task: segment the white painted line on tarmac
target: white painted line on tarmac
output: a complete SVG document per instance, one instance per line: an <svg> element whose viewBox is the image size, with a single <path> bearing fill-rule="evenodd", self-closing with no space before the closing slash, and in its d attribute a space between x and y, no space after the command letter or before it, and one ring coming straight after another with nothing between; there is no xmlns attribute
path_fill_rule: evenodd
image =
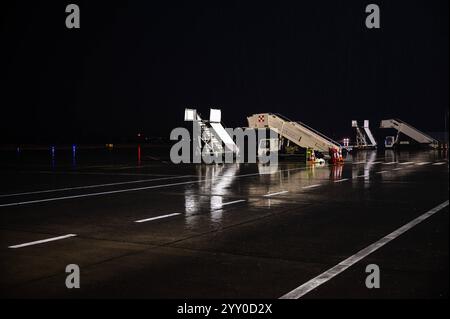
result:
<svg viewBox="0 0 450 319"><path fill-rule="evenodd" d="M57 192L67 191L74 190L80 190L87 189L104 187L121 185L141 183L155 181L165 180L170 179L174 179L192 177L192 175L185 175L183 176L158 178L141 180L130 181L110 183L90 185L85 186L71 187L62 188L56 189L45 190L25 192L20 193L2 194L1 193L0 198L16 196L27 195L46 193Z"/></svg>
<svg viewBox="0 0 450 319"><path fill-rule="evenodd" d="M308 189L315 188L321 186L321 184L315 184L311 185L302 187L304 189Z"/></svg>
<svg viewBox="0 0 450 319"><path fill-rule="evenodd" d="M364 174L366 175L359 175L355 177L357 178L363 178L371 176L368 174Z"/></svg>
<svg viewBox="0 0 450 319"><path fill-rule="evenodd" d="M259 173L254 173L250 174L246 174L231 176L219 176L212 178L202 179L194 181L190 181L148 186L144 187L133 188L116 190L112 191L108 191L93 193L84 194L78 195L66 196L34 200L0 204L0 208L3 207L8 207L25 205L39 203L59 201L79 198L92 197L113 194L132 192L169 187L193 184L197 184L205 182L219 180L222 178L237 178L255 176L259 176ZM276 173L289 171L303 170L306 168L295 168L291 169L281 170L276 171Z"/></svg>
<svg viewBox="0 0 450 319"><path fill-rule="evenodd" d="M140 173L118 173L113 171L109 172L90 172L70 171L33 171L28 173L33 174L39 173L37 174L66 175L92 175L113 176L151 176L155 177L160 176L173 177L177 177L177 175L167 174L162 174ZM197 177L197 175L191 175L191 177Z"/></svg>
<svg viewBox="0 0 450 319"><path fill-rule="evenodd" d="M437 162L435 163L431 164L433 165L442 165L447 163L445 162Z"/></svg>
<svg viewBox="0 0 450 319"><path fill-rule="evenodd" d="M432 162L418 162L420 163L417 163L415 164L420 166L429 164Z"/></svg>
<svg viewBox="0 0 450 319"><path fill-rule="evenodd" d="M416 162L412 162L408 161L410 162L402 162L398 164L400 165L406 165L413 164Z"/></svg>
<svg viewBox="0 0 450 319"><path fill-rule="evenodd" d="M382 170L384 171L375 172L375 173L380 174L386 173L389 171Z"/></svg>
<svg viewBox="0 0 450 319"><path fill-rule="evenodd" d="M390 165L397 164L397 162L387 162L383 163L383 165Z"/></svg>
<svg viewBox="0 0 450 319"><path fill-rule="evenodd" d="M383 162L380 161L376 161L372 162L368 162L368 164L372 165L373 164L379 164Z"/></svg>
<svg viewBox="0 0 450 319"><path fill-rule="evenodd" d="M174 183L161 185L156 185L144 187L126 189L111 191L100 192L96 193L92 193L77 195L59 197L43 199L18 202L4 204L0 204L0 207L7 207L38 203L58 201L63 200L80 198L89 197L99 196L104 195L122 193L131 192L158 188L174 186L181 185L185 185L195 183L199 183L204 180L200 180L198 181L194 181Z"/></svg>
<svg viewBox="0 0 450 319"><path fill-rule="evenodd" d="M404 168L394 168L393 171L403 170L402 169Z"/></svg>
<svg viewBox="0 0 450 319"><path fill-rule="evenodd" d="M135 221L137 223L142 223L155 220L166 218L179 215L182 213L173 213L171 214L163 215L149 218Z"/></svg>
<svg viewBox="0 0 450 319"><path fill-rule="evenodd" d="M238 200L234 201L225 203L222 203L221 206L224 206L233 204L247 201L245 200Z"/></svg>
<svg viewBox="0 0 450 319"><path fill-rule="evenodd" d="M284 295L279 298L281 299L298 299L336 276L344 271L348 268L398 237L404 233L430 217L449 205L449 201L448 200L423 214L372 244L363 249L321 274L298 287Z"/></svg>
<svg viewBox="0 0 450 319"><path fill-rule="evenodd" d="M7 248L15 249L29 246L36 245L49 242L60 240L68 238L78 236L75 234L70 234L62 236L56 237L35 241L21 244L12 246L10 246Z"/></svg>
<svg viewBox="0 0 450 319"><path fill-rule="evenodd" d="M280 192L265 194L267 195L263 195L264 197L268 197L278 195L284 194L289 192L287 191L280 191Z"/></svg>
<svg viewBox="0 0 450 319"><path fill-rule="evenodd" d="M344 178L344 179L335 180L334 183L339 183L350 180L348 178Z"/></svg>
<svg viewBox="0 0 450 319"><path fill-rule="evenodd" d="M108 168L114 170L118 169L116 170L134 169L140 169L155 166L153 165L135 165L131 166L124 166L114 167L110 167Z"/></svg>

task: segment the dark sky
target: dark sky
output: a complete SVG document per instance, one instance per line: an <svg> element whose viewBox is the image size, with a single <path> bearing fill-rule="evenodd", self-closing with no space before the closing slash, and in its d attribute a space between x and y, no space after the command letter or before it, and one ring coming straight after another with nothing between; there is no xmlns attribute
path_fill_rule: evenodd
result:
<svg viewBox="0 0 450 319"><path fill-rule="evenodd" d="M81 30L70 30L65 27L65 7L71 1L14 1L10 5L2 4L1 39L1 84L0 143L33 142L75 142L133 136L139 131L151 136L167 137L171 129L181 124L185 107L197 108L207 118L209 107L221 108L225 125L234 127L246 125L246 116L256 112L278 112L290 118L302 121L335 138L351 130L351 119L370 119L373 127L378 127L381 118L399 117L425 131L443 131L444 118L449 106L448 0L396 1L259 1L255 2L233 1L81 1L73 0L81 8ZM381 30L365 29L365 5L376 2L381 8Z"/></svg>

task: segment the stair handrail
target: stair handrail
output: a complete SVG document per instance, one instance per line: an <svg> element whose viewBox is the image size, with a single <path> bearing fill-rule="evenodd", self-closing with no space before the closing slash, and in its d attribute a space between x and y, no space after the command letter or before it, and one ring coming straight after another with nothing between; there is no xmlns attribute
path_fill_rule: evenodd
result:
<svg viewBox="0 0 450 319"><path fill-rule="evenodd" d="M404 124L417 131L422 134L428 138L433 142L431 143L439 143L439 141L438 141L432 137L422 131L421 131L408 123L402 120L394 118L393 120L394 120L400 123L400 124Z"/></svg>
<svg viewBox="0 0 450 319"><path fill-rule="evenodd" d="M342 148L342 145L336 141L327 136L322 133L303 123L299 121L294 121L279 113L273 113L273 115L275 115L288 122L300 124L300 125L305 127L313 132L318 135L325 139L333 144L334 144L340 148Z"/></svg>

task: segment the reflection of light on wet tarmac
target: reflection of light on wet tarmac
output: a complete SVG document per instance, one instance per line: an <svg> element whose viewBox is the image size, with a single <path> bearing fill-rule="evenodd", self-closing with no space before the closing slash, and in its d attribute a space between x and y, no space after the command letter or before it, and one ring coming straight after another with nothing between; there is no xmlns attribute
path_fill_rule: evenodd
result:
<svg viewBox="0 0 450 319"><path fill-rule="evenodd" d="M280 196L291 192L294 194L299 191L315 188L321 186L314 181L320 180L339 179L342 175L343 165L330 166L322 163L289 163L288 166L293 165L295 170L279 172L269 175L264 174L260 176L259 182L248 186L248 194L251 196L263 196L266 200L258 200L249 202L249 206L258 207L264 207L269 208L273 206L277 206L286 205L285 201L286 197ZM267 173L275 170L274 168L270 169L259 165L259 172Z"/></svg>
<svg viewBox="0 0 450 319"><path fill-rule="evenodd" d="M211 196L210 201L210 210L216 210L222 208L224 204L223 201L223 195L231 194L229 188L235 179L233 178L236 174L238 169L238 165L230 165L224 171L223 175L229 177L229 178L220 179L212 182L210 190L210 193L216 195L222 195L220 196Z"/></svg>
<svg viewBox="0 0 450 319"><path fill-rule="evenodd" d="M390 178L394 177L393 172L398 176L398 174L408 174L411 170L403 170L410 168L422 159L423 161L423 157L429 155L422 153L424 152L416 153L406 152L390 150L385 150L384 155L385 162L376 162L376 151L368 152L367 151L365 155L361 154L359 158L360 159L366 155L368 162L364 166L364 172L360 171L358 168L354 168L352 175L354 179L363 178L364 176L364 181L367 182L370 180L370 173L374 172L382 177L380 178ZM401 167L395 167L390 170L385 170L377 171L374 169L378 169L381 167L373 164L379 164L392 166L393 165L401 165ZM369 183L366 182L365 188L369 187ZM358 181L354 181L355 183Z"/></svg>
<svg viewBox="0 0 450 319"><path fill-rule="evenodd" d="M258 171L260 175L268 175L277 173L279 169L279 167L278 163L276 164L269 165L263 164L258 164Z"/></svg>
<svg viewBox="0 0 450 319"><path fill-rule="evenodd" d="M420 152L396 151L392 150L385 150L384 154L385 156L385 161L381 164L389 166L384 166L385 169L387 168L391 168L389 170L382 170L375 173L381 176L381 179L387 180L401 176L408 175L416 170L413 169L424 165L431 164L431 162L423 160L429 160L435 157L435 151L425 152L424 151ZM399 167L392 168L391 169L392 165L399 165ZM421 163L425 163L421 165Z"/></svg>
<svg viewBox="0 0 450 319"><path fill-rule="evenodd" d="M332 180L338 180L342 181L343 165L335 165L331 167L330 178Z"/></svg>
<svg viewBox="0 0 450 319"><path fill-rule="evenodd" d="M377 168L377 164L381 163L380 161L376 161L377 157L377 150L371 151L361 151L357 152L354 156L354 160L359 161L356 163L364 163L364 165L354 165L352 169L352 173L353 183L358 183L362 178L365 183L364 188L368 188L369 186L368 182L370 181L370 175L371 171L373 171Z"/></svg>
<svg viewBox="0 0 450 319"><path fill-rule="evenodd" d="M378 151L361 151L353 155L353 162L348 161L343 165L316 164L293 162L278 163L274 165L266 165L260 164L256 166L259 174L251 179L240 181L238 186L232 186L236 181L235 177L239 169L249 167L245 164L225 165L215 165L211 166L203 165L198 165L198 177L207 180L204 184L187 189L185 195L185 205L186 217L198 213L201 208L210 213L211 222L220 222L225 206L238 203L246 200L233 201L230 196L252 196L259 197L259 200L248 200L247 205L251 207L269 207L286 205L288 199L298 199L302 196L309 196L320 190L320 186L324 186L331 182L338 183L343 187L347 187L345 182L352 180L353 185L363 183L362 187L368 189L372 184L384 179L396 178L401 175L410 173L416 168L422 167L417 163L430 164L432 162L424 162L429 159L429 154L417 153L419 154L396 152L388 150L380 157ZM406 163L401 171L397 166L401 163ZM192 225L196 219L196 215L188 221Z"/></svg>
<svg viewBox="0 0 450 319"><path fill-rule="evenodd" d="M223 210L222 209L218 209L211 212L210 219L212 223L221 223L222 221Z"/></svg>
<svg viewBox="0 0 450 319"><path fill-rule="evenodd" d="M364 180L365 182L369 181L370 177L370 171L376 168L373 166L376 160L377 154L377 152L375 151L370 151L372 152L367 152L367 162L364 166L364 175L363 173ZM369 187L367 186L369 185L365 184L364 188Z"/></svg>
<svg viewBox="0 0 450 319"><path fill-rule="evenodd" d="M192 189L189 189L185 191L185 211L186 215L191 215L199 210L199 203L197 199L198 196L195 195Z"/></svg>
<svg viewBox="0 0 450 319"><path fill-rule="evenodd" d="M239 169L239 164L232 164L230 165L198 165L197 177L200 179L207 181L199 186L199 192L206 195L202 196L195 193L194 189L189 189L185 190L185 204L186 224L190 227L194 227L198 216L192 216L200 211L201 207L211 210L211 221L215 223L220 222L222 214L216 212L219 210L226 204L223 201L223 196L231 195L230 188ZM216 178L221 176L227 178ZM208 196L207 194L211 194L213 196Z"/></svg>
<svg viewBox="0 0 450 319"><path fill-rule="evenodd" d="M211 196L210 201L210 206L211 210L214 210L222 208L223 204L222 206L223 201L221 196Z"/></svg>
<svg viewBox="0 0 450 319"><path fill-rule="evenodd" d="M185 190L185 222L188 227L194 227L196 223L196 222L199 217L194 215L199 211L199 208L200 204L198 200L198 196L195 194L193 190L189 188Z"/></svg>
<svg viewBox="0 0 450 319"><path fill-rule="evenodd" d="M386 165L388 163L394 163L398 161L396 154L397 153L392 150L386 149L384 152L385 161Z"/></svg>

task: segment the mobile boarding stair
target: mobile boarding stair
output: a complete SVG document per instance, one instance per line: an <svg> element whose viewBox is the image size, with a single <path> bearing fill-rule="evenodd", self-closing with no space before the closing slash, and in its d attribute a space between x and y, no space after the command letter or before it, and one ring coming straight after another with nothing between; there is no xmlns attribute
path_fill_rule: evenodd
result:
<svg viewBox="0 0 450 319"><path fill-rule="evenodd" d="M195 109L185 109L185 121L193 122L194 128L194 132L198 132L198 136L194 136L195 151L197 152L213 154L217 158L221 157L226 153L230 152L231 153L236 154L240 151L232 138L225 129L221 123L221 110L217 109L210 109L210 120L203 120Z"/></svg>
<svg viewBox="0 0 450 319"><path fill-rule="evenodd" d="M421 145L428 146L432 148L439 148L439 142L433 138L415 128L411 125L404 122L398 119L388 119L386 120L382 120L380 124L380 128L392 128L397 130L397 134L395 138L393 137L387 137L386 140L385 145L388 149L396 146L400 143L399 138L400 133L401 133L409 137Z"/></svg>
<svg viewBox="0 0 450 319"><path fill-rule="evenodd" d="M325 155L329 154L331 163L338 163L343 161L341 152L342 148L339 143L299 121L293 121L279 114L269 113L258 113L247 117L248 123L250 128L268 128L278 133L282 137L287 139L300 147L320 152Z"/></svg>
<svg viewBox="0 0 450 319"><path fill-rule="evenodd" d="M349 149L353 150L359 150L374 149L377 147L377 143L369 127L369 120L364 120L364 123L362 127L358 124L358 121L354 120L352 120L352 127L355 128L356 132L356 145L348 147Z"/></svg>

